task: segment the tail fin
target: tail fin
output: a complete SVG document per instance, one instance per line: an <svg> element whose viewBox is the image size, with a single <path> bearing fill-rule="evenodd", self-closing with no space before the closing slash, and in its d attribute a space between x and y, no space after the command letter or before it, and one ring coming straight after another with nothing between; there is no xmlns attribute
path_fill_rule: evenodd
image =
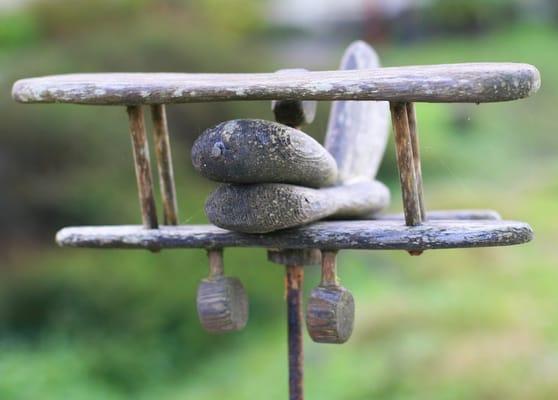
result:
<svg viewBox="0 0 558 400"><path fill-rule="evenodd" d="M363 180L370 180L375 177L384 154L388 136L389 116L389 106L388 102L372 101L333 101L325 141L325 147L333 156L338 164L339 172L338 185ZM380 67L378 56L372 47L362 41L355 41L348 47L343 56L340 67L341 70L360 69L370 69Z"/></svg>

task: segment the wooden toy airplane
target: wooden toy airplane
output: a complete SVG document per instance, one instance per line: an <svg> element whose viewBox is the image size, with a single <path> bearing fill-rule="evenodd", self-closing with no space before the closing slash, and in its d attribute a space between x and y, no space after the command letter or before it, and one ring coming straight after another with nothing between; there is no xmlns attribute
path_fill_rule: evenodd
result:
<svg viewBox="0 0 558 400"><path fill-rule="evenodd" d="M125 106L128 112L143 225L80 227L63 228L55 237L59 245L72 247L149 249L155 251L167 248L204 248L209 252L210 274L198 290L198 309L202 324L209 332L223 332L243 329L248 319L248 302L239 279L224 276L222 250L226 247L265 247L270 260L287 266L287 297L289 324L289 365L291 398L302 398L302 267L322 262L322 279L308 302L306 321L311 336L316 342L341 343L348 339L353 328L354 302L349 292L338 284L335 256L340 249L405 250L414 255L432 249L514 245L531 241L532 231L527 223L502 220L497 212L488 210L426 211L422 193L423 188L415 102L456 102L479 103L517 100L534 94L540 87L540 74L532 65L511 63L459 64L380 68L376 53L364 42L355 42L346 51L339 70L312 72L298 69L258 74L196 74L162 73L88 74L52 76L20 80L13 85L13 99L23 103L62 103ZM178 225L178 213L165 104L239 100L271 100L276 122L257 120L228 121L208 130L197 140L191 153L194 166L204 177L224 183L207 199L206 214L215 225ZM392 121L403 202L403 215L383 215L379 212L391 201L388 188L374 179L386 146L390 112ZM143 112L143 105L150 105L165 223L159 226L155 205L151 166ZM316 100L334 100L324 147L298 129L313 120Z"/></svg>

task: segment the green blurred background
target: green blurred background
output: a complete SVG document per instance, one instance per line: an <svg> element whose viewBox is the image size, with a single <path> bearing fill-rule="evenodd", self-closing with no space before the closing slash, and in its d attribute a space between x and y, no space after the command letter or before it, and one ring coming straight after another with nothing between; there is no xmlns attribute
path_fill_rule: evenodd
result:
<svg viewBox="0 0 558 400"><path fill-rule="evenodd" d="M226 250L227 273L241 277L250 296L251 320L244 332L211 337L200 329L195 310L196 284L208 272L205 254L201 251L98 251L57 248L53 242L54 232L66 225L136 223L140 221L125 109L63 105L20 105L10 99L11 84L19 78L59 73L120 71L259 72L284 68L335 69L345 46L359 37L376 46L385 66L478 61L530 62L539 68L544 85L534 98L510 103L475 105L418 104L427 208L494 208L506 218L531 222L537 236L531 244L508 248L432 251L413 258L402 252L343 252L339 258L342 283L353 291L358 309L353 338L344 346L318 345L305 338L307 399L558 399L558 229L555 218L558 213L558 126L555 115L558 99L558 1L309 1L50 0L0 1L0 332L0 399L234 399L287 397L286 340L283 269L266 261L265 251L249 249ZM235 102L168 106L181 223L204 223L203 201L214 185L195 174L188 155L193 140L207 127L231 118L272 118L268 102ZM392 188L393 212L401 209L393 147L390 143L379 177ZM306 131L322 140L330 104L322 102L317 120ZM306 291L318 283L318 270L307 268Z"/></svg>

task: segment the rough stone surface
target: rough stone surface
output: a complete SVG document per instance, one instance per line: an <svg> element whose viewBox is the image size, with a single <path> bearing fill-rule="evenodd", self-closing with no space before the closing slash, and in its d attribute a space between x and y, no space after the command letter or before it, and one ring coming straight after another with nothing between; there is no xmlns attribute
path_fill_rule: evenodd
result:
<svg viewBox="0 0 558 400"><path fill-rule="evenodd" d="M232 120L220 124L205 131L195 142L192 149L192 163L198 172L209 179L221 182L236 183L288 183L311 187L319 187L331 185L336 181L337 167L334 159L317 141L301 131L275 122L262 120Z"/></svg>
<svg viewBox="0 0 558 400"><path fill-rule="evenodd" d="M314 189L287 184L221 185L210 195L206 202L205 211L209 221L220 227L240 232L251 233L265 233L296 226L302 225L328 217L351 218L369 214L382 209L389 203L389 190L382 183L374 181L353 184L322 189Z"/></svg>

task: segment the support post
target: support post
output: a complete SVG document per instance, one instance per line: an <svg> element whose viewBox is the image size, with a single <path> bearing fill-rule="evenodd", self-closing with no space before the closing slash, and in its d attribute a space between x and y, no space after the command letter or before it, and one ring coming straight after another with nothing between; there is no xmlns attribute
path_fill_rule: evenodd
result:
<svg viewBox="0 0 558 400"><path fill-rule="evenodd" d="M413 153L412 142L407 112L407 104L398 102L396 103L390 103L390 107L395 140L397 160L400 178L404 210L406 225L411 226L419 225L422 221L420 203Z"/></svg>
<svg viewBox="0 0 558 400"><path fill-rule="evenodd" d="M303 265L293 264L286 265L286 290L287 306L288 328L289 389L289 400L303 400L303 352L302 325L303 321L302 304L302 294L304 270Z"/></svg>
<svg viewBox="0 0 558 400"><path fill-rule="evenodd" d="M151 114L153 123L155 148L157 161L160 189L163 204L164 214L164 225L178 225L178 211L171 151L168 127L167 122L165 106L163 104L151 105Z"/></svg>
<svg viewBox="0 0 558 400"><path fill-rule="evenodd" d="M127 110L129 118L129 127L131 136L136 176L143 224L146 229L157 229L158 225L153 190L149 157L149 151L145 128L143 111L141 106L128 106Z"/></svg>
<svg viewBox="0 0 558 400"><path fill-rule="evenodd" d="M406 104L406 108L409 126L413 157L413 161L417 185L417 191L422 222L426 220L426 216L423 195L423 186L419 144L418 129L416 114L415 103L410 102Z"/></svg>

